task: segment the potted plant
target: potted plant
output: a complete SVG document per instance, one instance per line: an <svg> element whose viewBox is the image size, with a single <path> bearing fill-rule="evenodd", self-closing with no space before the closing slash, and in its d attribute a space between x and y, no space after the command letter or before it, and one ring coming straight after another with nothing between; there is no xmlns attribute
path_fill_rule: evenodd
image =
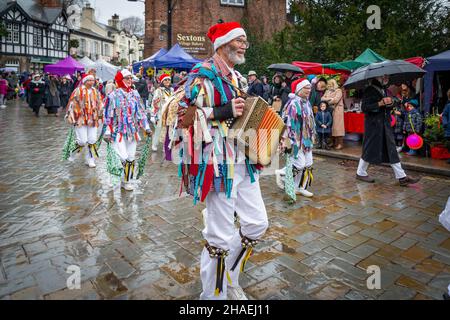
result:
<svg viewBox="0 0 450 320"><path fill-rule="evenodd" d="M446 159L450 158L450 154L448 153L447 149L444 144L445 144L444 128L443 128L440 115L436 114L429 114L424 118L425 130L423 136L425 142L429 145L431 153L431 158L438 159Z"/></svg>

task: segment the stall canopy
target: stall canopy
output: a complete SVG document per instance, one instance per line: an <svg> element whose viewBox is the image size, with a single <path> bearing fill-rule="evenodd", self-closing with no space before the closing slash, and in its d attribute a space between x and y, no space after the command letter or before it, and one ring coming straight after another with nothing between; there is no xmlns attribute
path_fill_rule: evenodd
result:
<svg viewBox="0 0 450 320"><path fill-rule="evenodd" d="M72 75L73 74L77 71L83 71L85 68L82 64L77 61L70 56L69 56L64 59L54 64L46 65L44 68L44 72L49 72L47 73L55 74L61 76L68 74Z"/></svg>
<svg viewBox="0 0 450 320"><path fill-rule="evenodd" d="M109 63L101 59L100 59L96 61L91 66L91 68L95 68L97 77L103 81L113 80L117 72L120 68Z"/></svg>
<svg viewBox="0 0 450 320"><path fill-rule="evenodd" d="M134 73L138 73L140 68L142 67L145 69L152 67L153 69L155 59L159 58L166 54L168 52L166 49L162 48L161 49L151 56L141 61L137 62L133 64L133 71Z"/></svg>
<svg viewBox="0 0 450 320"><path fill-rule="evenodd" d="M346 61L331 63L324 64L318 63L306 62L294 61L293 64L298 66L304 70L306 74L334 74L339 73L350 74L354 70L360 67L368 65L372 63L379 62L386 60L385 58L370 49L366 49L362 54L355 59Z"/></svg>
<svg viewBox="0 0 450 320"><path fill-rule="evenodd" d="M424 68L427 72L424 78L424 108L425 112L430 112L433 95L433 84L435 72L444 71L450 71L450 49L437 55L430 57L426 59L428 63Z"/></svg>
<svg viewBox="0 0 450 320"><path fill-rule="evenodd" d="M91 68L94 63L95 62L88 57L86 56L84 57L78 61L81 64L86 68Z"/></svg>
<svg viewBox="0 0 450 320"><path fill-rule="evenodd" d="M169 68L190 69L196 64L202 61L195 58L188 54L179 44L175 44L166 54L154 60L154 68L162 68L164 67Z"/></svg>

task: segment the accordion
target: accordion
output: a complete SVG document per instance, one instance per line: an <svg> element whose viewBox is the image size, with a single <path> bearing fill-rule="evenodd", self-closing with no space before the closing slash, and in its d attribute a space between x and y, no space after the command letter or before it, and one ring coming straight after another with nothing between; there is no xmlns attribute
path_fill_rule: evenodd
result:
<svg viewBox="0 0 450 320"><path fill-rule="evenodd" d="M250 159L251 163L266 166L270 164L273 157L277 151L280 140L286 127L281 117L276 112L265 100L259 97L250 97L245 100L245 105L243 115L235 120L230 129L228 134L228 138L237 140L239 148L244 149L246 156Z"/></svg>

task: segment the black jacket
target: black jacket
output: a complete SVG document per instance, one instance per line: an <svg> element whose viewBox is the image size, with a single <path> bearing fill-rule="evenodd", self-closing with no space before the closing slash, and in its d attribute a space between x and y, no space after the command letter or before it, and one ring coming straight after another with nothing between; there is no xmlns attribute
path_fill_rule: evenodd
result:
<svg viewBox="0 0 450 320"><path fill-rule="evenodd" d="M361 108L365 115L365 124L362 159L372 164L388 163L393 164L401 162L398 155L392 130L390 124L390 108L386 107L379 107L378 103L384 96L383 90L378 82L374 81L372 85L368 86L364 91L362 98L362 104Z"/></svg>
<svg viewBox="0 0 450 320"><path fill-rule="evenodd" d="M149 95L149 92L146 80L142 78L135 84L137 90L139 94L142 99L147 100Z"/></svg>
<svg viewBox="0 0 450 320"><path fill-rule="evenodd" d="M262 97L264 96L264 90L262 82L257 79L251 84L247 92L250 95L256 95Z"/></svg>
<svg viewBox="0 0 450 320"><path fill-rule="evenodd" d="M38 83L32 82L31 81L29 87L30 99L29 103L31 107L36 107L42 105L44 102L45 91L46 87L45 83L42 81Z"/></svg>

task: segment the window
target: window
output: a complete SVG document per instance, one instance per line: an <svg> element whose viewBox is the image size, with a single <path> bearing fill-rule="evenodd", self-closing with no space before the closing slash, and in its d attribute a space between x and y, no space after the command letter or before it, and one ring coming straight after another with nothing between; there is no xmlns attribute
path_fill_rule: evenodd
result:
<svg viewBox="0 0 450 320"><path fill-rule="evenodd" d="M55 36L55 49L58 50L62 50L62 47L63 37L61 33L56 33Z"/></svg>
<svg viewBox="0 0 450 320"><path fill-rule="evenodd" d="M80 47L81 51L83 54L83 56L86 51L86 41L85 39L81 39L80 43Z"/></svg>
<svg viewBox="0 0 450 320"><path fill-rule="evenodd" d="M6 39L7 42L12 43L18 44L20 41L20 26L19 24L11 23L7 23L7 29L8 33Z"/></svg>
<svg viewBox="0 0 450 320"><path fill-rule="evenodd" d="M104 44L104 54L105 56L109 56L110 55L109 46L108 44Z"/></svg>
<svg viewBox="0 0 450 320"><path fill-rule="evenodd" d="M98 53L98 44L97 42L93 42L92 53L95 58Z"/></svg>
<svg viewBox="0 0 450 320"><path fill-rule="evenodd" d="M221 5L239 6L243 6L242 7L245 5L245 1L243 0L221 0Z"/></svg>
<svg viewBox="0 0 450 320"><path fill-rule="evenodd" d="M33 46L38 47L42 47L43 45L43 30L38 28L34 28L33 41Z"/></svg>

